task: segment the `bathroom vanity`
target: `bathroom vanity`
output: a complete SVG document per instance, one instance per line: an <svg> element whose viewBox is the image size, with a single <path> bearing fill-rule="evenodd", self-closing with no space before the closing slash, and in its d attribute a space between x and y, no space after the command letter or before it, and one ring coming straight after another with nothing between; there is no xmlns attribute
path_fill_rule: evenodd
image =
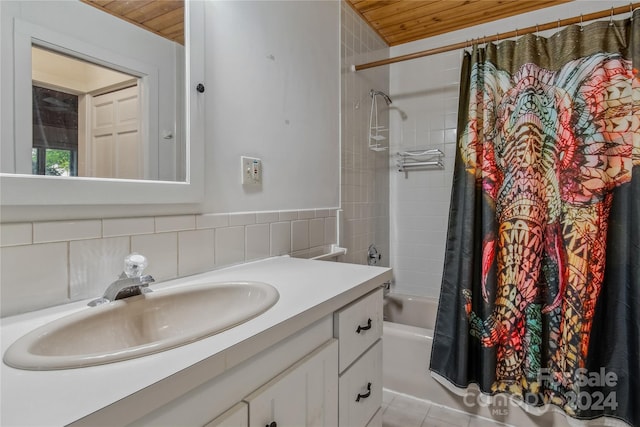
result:
<svg viewBox="0 0 640 427"><path fill-rule="evenodd" d="M250 426L349 426L360 427L381 425L382 371L382 285L391 279L391 270L387 268L280 257L230 267L152 286L159 290L208 282L257 281L272 284L280 294L277 303L259 316L218 334L172 349L123 361L74 369L31 371L2 366L1 425L71 425L76 426L115 425ZM91 308L83 301L2 319L2 354L13 342L35 328L67 315Z"/></svg>

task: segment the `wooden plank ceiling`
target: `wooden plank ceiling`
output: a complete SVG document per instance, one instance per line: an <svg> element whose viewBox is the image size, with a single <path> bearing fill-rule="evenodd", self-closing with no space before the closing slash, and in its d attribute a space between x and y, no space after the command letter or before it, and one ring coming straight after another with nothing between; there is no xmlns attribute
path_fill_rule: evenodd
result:
<svg viewBox="0 0 640 427"><path fill-rule="evenodd" d="M133 24L139 26L168 39L184 45L184 0L81 0L81 1Z"/></svg>
<svg viewBox="0 0 640 427"><path fill-rule="evenodd" d="M450 0L433 0L429 1L411 0L347 0L351 6L385 41L389 46L393 46L489 22L535 10L568 2L573 0L466 0L462 1Z"/></svg>
<svg viewBox="0 0 640 427"><path fill-rule="evenodd" d="M391 46L405 43L453 31L567 2L572 0L419 0L346 0L357 13ZM184 0L80 0L86 3L171 40L184 44Z"/></svg>

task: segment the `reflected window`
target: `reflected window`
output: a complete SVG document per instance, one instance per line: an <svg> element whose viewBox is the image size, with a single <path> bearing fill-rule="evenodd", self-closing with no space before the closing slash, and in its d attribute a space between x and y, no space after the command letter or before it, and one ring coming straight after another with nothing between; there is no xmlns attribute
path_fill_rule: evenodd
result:
<svg viewBox="0 0 640 427"><path fill-rule="evenodd" d="M33 130L32 167L32 174L58 176L77 176L78 156L78 96L60 91L41 87L33 85L32 101Z"/></svg>

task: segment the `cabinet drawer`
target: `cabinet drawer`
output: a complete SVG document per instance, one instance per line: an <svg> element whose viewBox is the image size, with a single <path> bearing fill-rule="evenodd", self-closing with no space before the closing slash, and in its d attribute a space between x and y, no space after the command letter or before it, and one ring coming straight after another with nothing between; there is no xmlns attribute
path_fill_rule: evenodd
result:
<svg viewBox="0 0 640 427"><path fill-rule="evenodd" d="M382 402L382 341L380 340L339 377L339 427L365 427L369 421L380 407Z"/></svg>
<svg viewBox="0 0 640 427"><path fill-rule="evenodd" d="M339 338L339 371L342 372L368 348L381 337L383 324L383 290L379 289L340 310L334 314L334 335Z"/></svg>

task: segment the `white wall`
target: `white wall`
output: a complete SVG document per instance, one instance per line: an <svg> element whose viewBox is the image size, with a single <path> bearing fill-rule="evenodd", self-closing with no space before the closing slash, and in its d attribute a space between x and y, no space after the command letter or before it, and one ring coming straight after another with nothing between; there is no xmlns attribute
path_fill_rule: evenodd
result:
<svg viewBox="0 0 640 427"><path fill-rule="evenodd" d="M335 1L221 1L206 3L206 61L207 77L206 108L208 117L206 131L207 168L206 172L207 188L205 211L226 212L302 208L337 207L339 190L339 98L340 94L339 55L339 3ZM240 159L242 155L261 158L263 163L263 185L259 188L243 188L240 181Z"/></svg>
<svg viewBox="0 0 640 427"><path fill-rule="evenodd" d="M437 297L440 292L455 152L458 94L462 51L455 51L390 65L390 94L396 107L403 112L406 118L392 112L390 117L391 123L393 152L404 150L428 148L439 148L445 152L445 170L410 171L407 178L391 166L390 177L391 265L394 269L396 284L395 291L410 294ZM629 4L629 2L578 0L567 4L561 5L432 38L414 42L391 48L392 57L484 37L494 39L496 34L564 19ZM616 19L627 17L620 15ZM541 35L554 33L550 31Z"/></svg>
<svg viewBox="0 0 640 427"><path fill-rule="evenodd" d="M163 280L264 257L286 254L303 257L317 255L335 242L337 225L335 208L339 203L340 151L339 131L340 103L340 5L338 1L313 1L255 2L221 1L206 3L206 90L204 94L207 120L205 133L206 169L206 200L202 205L186 206L163 205L86 207L43 206L3 209L0 227L0 315L5 316L97 295L121 272L123 256L130 251L139 251L149 257L149 273ZM265 162L262 191L245 191L240 184L240 154L260 157ZM3 93L2 112L6 112Z"/></svg>

